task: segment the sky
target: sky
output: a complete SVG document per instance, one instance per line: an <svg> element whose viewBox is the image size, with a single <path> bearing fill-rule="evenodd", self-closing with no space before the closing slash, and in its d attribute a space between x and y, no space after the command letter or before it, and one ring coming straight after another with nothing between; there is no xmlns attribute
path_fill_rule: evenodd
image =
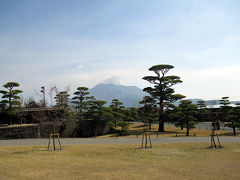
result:
<svg viewBox="0 0 240 180"><path fill-rule="evenodd" d="M147 75L155 75L148 70L151 66L159 64L169 64L175 67L167 74L180 76L183 83L175 86L176 93L184 94L187 98L220 99L225 96L229 96L231 100L240 100L240 1L236 0L132 0L12 0L0 0L0 86L11 81L21 83L19 88L25 92L21 95L25 98L36 96L36 91L40 91L40 86L45 86L47 90L54 84L62 91L69 85L72 93L80 86L91 88L100 83L111 83L135 86L142 88L151 85L141 78Z"/></svg>

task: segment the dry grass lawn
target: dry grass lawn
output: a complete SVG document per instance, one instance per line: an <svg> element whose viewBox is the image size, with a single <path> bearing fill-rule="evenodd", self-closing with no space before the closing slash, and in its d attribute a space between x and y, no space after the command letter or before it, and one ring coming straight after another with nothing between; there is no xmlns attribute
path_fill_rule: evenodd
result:
<svg viewBox="0 0 240 180"><path fill-rule="evenodd" d="M177 136L186 136L186 131L185 127L184 130L181 130L181 128L172 126L165 126L165 132L163 133L159 133L157 132L158 128L158 125L154 124L156 125L152 125L152 130L151 128L152 133L152 137L158 137L156 136L163 137L175 137L177 132ZM98 138L109 138L118 136L118 137L125 138L136 138L136 136L142 134L142 133L144 129L144 125L139 123L134 123L130 125L129 130L130 134L126 136L119 136L119 133L118 132L101 136L96 137ZM197 129L193 129L191 130L190 131L190 136L210 136L211 132L211 130ZM215 132L217 133L221 136L233 136L233 132L231 131L225 131L219 130ZM116 130L120 130L120 127L117 127ZM239 132L236 136L240 136Z"/></svg>
<svg viewBox="0 0 240 180"><path fill-rule="evenodd" d="M239 167L240 153L240 143L225 143L224 149L208 149L209 143L186 143L178 144L153 144L153 149L138 149L138 145L117 144L101 145L74 145L64 146L64 150L53 152L46 151L46 147L42 146L24 146L0 147L0 180L11 179L31 180L48 179L56 180L61 179L81 179L99 180L122 179L139 180L144 179L148 180L161 179L187 179L191 180L206 179L214 179L218 180L225 179L240 179Z"/></svg>

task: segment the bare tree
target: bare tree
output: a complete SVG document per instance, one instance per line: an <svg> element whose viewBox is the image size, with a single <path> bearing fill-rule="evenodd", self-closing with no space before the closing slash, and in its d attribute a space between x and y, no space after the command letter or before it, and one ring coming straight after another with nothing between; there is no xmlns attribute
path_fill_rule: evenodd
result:
<svg viewBox="0 0 240 180"><path fill-rule="evenodd" d="M57 89L56 84L50 84L50 88L48 93L49 93L51 104L51 106L53 106L53 102L54 98L58 93L58 87Z"/></svg>

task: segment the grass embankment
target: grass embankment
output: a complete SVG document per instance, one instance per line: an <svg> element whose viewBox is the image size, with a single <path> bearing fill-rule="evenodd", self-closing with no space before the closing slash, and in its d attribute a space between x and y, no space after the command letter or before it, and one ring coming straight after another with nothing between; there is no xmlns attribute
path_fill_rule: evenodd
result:
<svg viewBox="0 0 240 180"><path fill-rule="evenodd" d="M96 137L98 138L107 138L114 137L131 138L135 138L140 135L141 135L144 129L144 125L139 123L132 123L129 128L129 135L121 136L119 136L120 127L117 127L115 133L108 134L106 135ZM182 130L180 128L172 126L165 126L165 131L166 132L162 133L157 132L158 128L158 125L152 125L152 130L151 128L152 136L153 137L176 137L176 135L179 136L186 136L186 129ZM212 132L211 130L201 129L193 129L191 130L190 131L190 135L188 136L210 136L211 132ZM233 132L231 131L227 131L220 130L216 131L216 133L221 136L233 136ZM239 132L236 136L240 136Z"/></svg>
<svg viewBox="0 0 240 180"><path fill-rule="evenodd" d="M153 149L138 149L138 145L112 145L80 145L64 146L64 150L53 152L46 151L46 147L40 146L36 146L0 147L0 179L13 179L30 180L50 179L54 180L61 179L101 179L105 180L114 179L134 179L138 180L145 179L187 179L191 180L206 179L240 179L239 169L240 149L240 143L229 143L222 149L208 149L208 143L185 143L181 144L154 144Z"/></svg>

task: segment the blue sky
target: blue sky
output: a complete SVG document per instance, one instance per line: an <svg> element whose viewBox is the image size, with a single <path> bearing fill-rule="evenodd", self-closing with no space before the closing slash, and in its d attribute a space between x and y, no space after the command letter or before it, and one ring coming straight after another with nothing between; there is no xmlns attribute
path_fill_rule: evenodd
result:
<svg viewBox="0 0 240 180"><path fill-rule="evenodd" d="M48 88L51 84L56 84L60 91L69 85L73 93L78 86L85 86L90 88L101 82L112 82L127 85L133 85L143 88L150 85L141 78L152 73L147 71L152 65L161 64L170 64L175 66L174 70L170 71L169 74L179 75L184 82L176 87L176 92L183 94L190 98L219 99L224 96L228 96L233 100L240 100L240 2L236 0L200 0L90 0L20 0L0 0L0 85L13 80L19 82L25 98L35 95L34 90L39 90L43 84Z"/></svg>

